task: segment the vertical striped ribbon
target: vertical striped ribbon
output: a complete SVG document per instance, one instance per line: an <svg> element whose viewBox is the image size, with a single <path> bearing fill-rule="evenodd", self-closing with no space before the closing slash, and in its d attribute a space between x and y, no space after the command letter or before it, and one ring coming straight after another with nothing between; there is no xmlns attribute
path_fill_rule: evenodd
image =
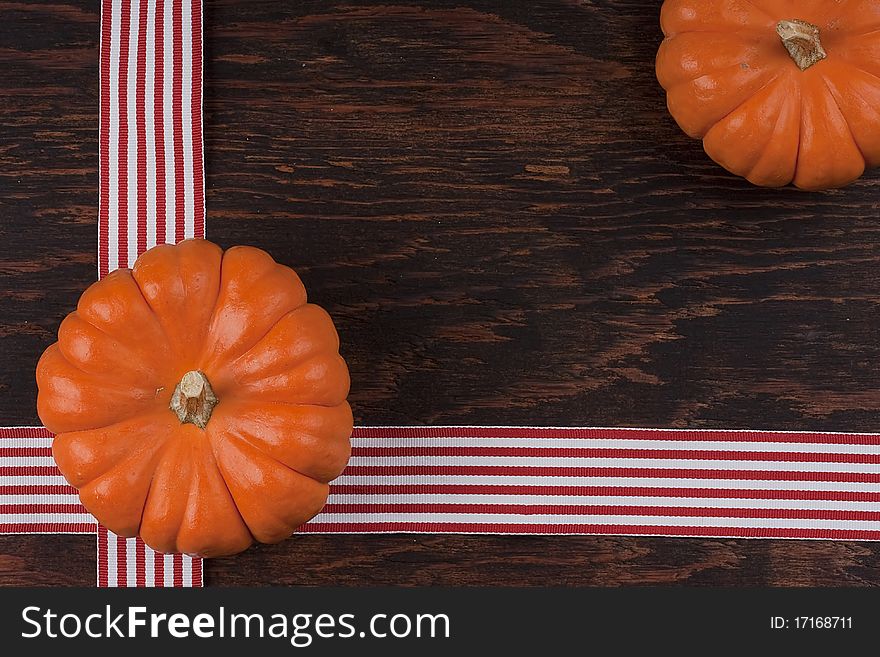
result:
<svg viewBox="0 0 880 657"><path fill-rule="evenodd" d="M100 71L99 191L98 258L100 277L117 268L131 266L139 254L157 244L205 236L205 207L202 119L202 0L103 0L101 16ZM203 565L201 559L178 555L158 555L137 539L125 539L98 527L98 586L201 586Z"/></svg>
<svg viewBox="0 0 880 657"><path fill-rule="evenodd" d="M452 427L356 427L350 464L334 485L326 508L301 530L320 533L390 533L580 534L857 540L880 540L880 434L718 430L456 426ZM100 78L100 118L99 275L131 265L139 253L158 243L204 236L205 216L202 138L202 0L104 0L102 7ZM98 533L98 586L201 586L203 562L185 556L156 554L137 539L123 539L98 526L58 471L51 455L51 434L41 427L0 428L0 533Z"/></svg>
<svg viewBox="0 0 880 657"><path fill-rule="evenodd" d="M98 255L100 277L119 267L129 267L141 252L160 243L173 243L189 237L205 237L204 178L202 128L202 25L201 0L104 0L102 7L100 78L100 115L99 162L100 173Z"/></svg>

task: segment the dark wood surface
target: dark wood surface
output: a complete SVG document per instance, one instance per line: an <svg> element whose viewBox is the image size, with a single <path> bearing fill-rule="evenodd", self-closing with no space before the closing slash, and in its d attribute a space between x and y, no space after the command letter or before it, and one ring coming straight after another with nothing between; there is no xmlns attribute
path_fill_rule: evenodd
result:
<svg viewBox="0 0 880 657"><path fill-rule="evenodd" d="M455 0L356 2L207 0L205 109L209 237L224 246L245 243L261 246L300 271L313 300L327 307L337 322L353 378L351 399L358 424L443 423L711 427L878 431L880 368L880 176L874 172L846 190L820 194L756 189L718 168L671 121L653 73L653 56L661 39L655 0L557 1ZM36 424L32 375L36 359L95 272L98 2L0 3L0 425ZM208 564L209 584L808 585L880 585L880 545L870 543L581 537L301 536ZM0 584L91 584L94 580L93 537L0 537Z"/></svg>

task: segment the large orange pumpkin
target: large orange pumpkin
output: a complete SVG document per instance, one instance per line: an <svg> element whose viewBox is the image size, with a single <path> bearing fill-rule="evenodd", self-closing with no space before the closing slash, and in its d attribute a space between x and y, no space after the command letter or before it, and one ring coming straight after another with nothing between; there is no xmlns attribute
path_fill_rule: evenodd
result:
<svg viewBox="0 0 880 657"><path fill-rule="evenodd" d="M876 0L665 0L660 19L666 37L657 55L656 70L659 81L666 90L669 110L683 130L692 137L702 139L707 153L722 166L758 185L776 187L792 183L810 191L843 186L859 178L867 167L880 165L880 2Z"/></svg>
<svg viewBox="0 0 880 657"><path fill-rule="evenodd" d="M346 399L349 387L348 369L338 353L338 338L329 315L317 306L306 303L306 291L295 272L254 247L235 247L225 251L205 240L187 240L175 246L162 245L145 252L131 269L117 270L88 288L59 328L58 341L47 349L37 365L38 412L45 426L56 434L52 451L62 473L79 491L84 506L103 524L122 537L138 535L157 551L213 556L237 553L255 541L278 542L316 514L326 502L329 481L339 475L349 458L352 415Z"/></svg>

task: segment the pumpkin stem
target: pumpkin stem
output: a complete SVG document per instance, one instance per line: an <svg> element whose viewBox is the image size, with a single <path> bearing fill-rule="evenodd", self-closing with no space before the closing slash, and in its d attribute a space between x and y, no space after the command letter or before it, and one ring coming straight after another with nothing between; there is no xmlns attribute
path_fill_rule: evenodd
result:
<svg viewBox="0 0 880 657"><path fill-rule="evenodd" d="M170 409L174 411L181 423L192 423L200 428L204 429L218 400L205 374L200 371L195 370L185 373L172 394L170 405Z"/></svg>
<svg viewBox="0 0 880 657"><path fill-rule="evenodd" d="M777 32L792 58L799 68L804 71L828 56L820 41L820 28L808 22L800 20L781 20L777 25Z"/></svg>

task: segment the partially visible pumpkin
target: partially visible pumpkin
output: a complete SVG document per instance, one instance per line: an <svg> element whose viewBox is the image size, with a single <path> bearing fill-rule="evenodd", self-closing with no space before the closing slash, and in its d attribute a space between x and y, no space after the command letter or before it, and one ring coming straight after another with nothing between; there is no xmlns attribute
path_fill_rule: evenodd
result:
<svg viewBox="0 0 880 657"><path fill-rule="evenodd" d="M104 525L121 536L138 536L159 552L180 552L209 557L239 552L255 541L278 542L320 511L328 495L328 482L340 474L349 457L352 416L348 403L349 377L332 320L320 307L306 303L306 291L295 272L254 247L235 247L225 251L205 240L188 240L176 245L160 245L144 253L130 270L117 270L88 288L59 328L58 341L47 349L37 365L38 412L45 426L56 434L52 452L62 473L78 490L84 506Z"/></svg>
<svg viewBox="0 0 880 657"><path fill-rule="evenodd" d="M702 139L707 153L726 169L760 186L779 187L791 183L810 191L845 186L860 177L867 167L880 166L880 2L876 0L665 0L660 18L665 37L656 59L656 74L667 93L668 108L682 129L692 137Z"/></svg>

